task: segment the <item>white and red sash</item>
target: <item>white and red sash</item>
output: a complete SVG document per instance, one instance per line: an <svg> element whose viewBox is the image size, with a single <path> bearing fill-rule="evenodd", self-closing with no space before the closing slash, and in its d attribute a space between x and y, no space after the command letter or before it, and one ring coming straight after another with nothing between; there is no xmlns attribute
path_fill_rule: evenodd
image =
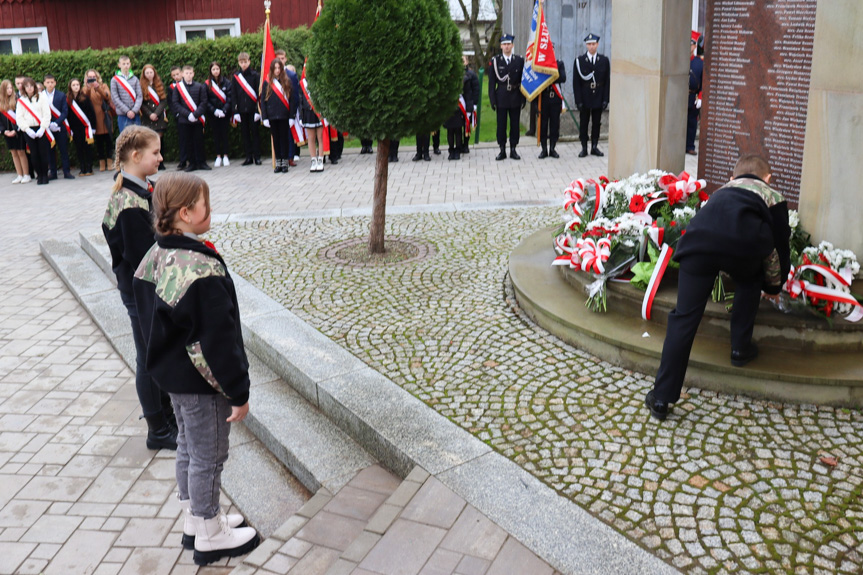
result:
<svg viewBox="0 0 863 575"><path fill-rule="evenodd" d="M213 82L209 79L205 81L206 84L223 104L225 104L227 100L225 94L218 85L218 84Z"/></svg>
<svg viewBox="0 0 863 575"><path fill-rule="evenodd" d="M183 100L193 114L197 108L197 106L189 94L184 82L177 83L177 87ZM203 116L198 117L198 121L203 125L205 124L205 120Z"/></svg>
<svg viewBox="0 0 863 575"><path fill-rule="evenodd" d="M13 126L17 126L17 120L16 115L14 110L0 110L3 115Z"/></svg>
<svg viewBox="0 0 863 575"><path fill-rule="evenodd" d="M294 118L290 119L289 124L294 139L298 146L303 146L307 144L306 131L300 119L300 112L298 108Z"/></svg>
<svg viewBox="0 0 863 575"><path fill-rule="evenodd" d="M115 74L114 78L127 93L131 97L132 101L133 108L137 100L136 93L127 80L118 74Z"/></svg>
<svg viewBox="0 0 863 575"><path fill-rule="evenodd" d="M22 98L18 100L18 101L31 116L39 123L39 127L41 127L41 119L27 104L25 100ZM55 143L55 139L51 131L46 129L45 134L48 138L52 147Z"/></svg>
<svg viewBox="0 0 863 575"><path fill-rule="evenodd" d="M566 111L567 109L566 104L560 89L557 84L552 84L552 87L554 91L558 98L560 98L561 103L562 107L562 111Z"/></svg>
<svg viewBox="0 0 863 575"><path fill-rule="evenodd" d="M258 98L254 90L242 74L238 73L233 75L243 90L252 101L257 103Z"/></svg>
<svg viewBox="0 0 863 575"><path fill-rule="evenodd" d="M71 106L72 111L85 128L85 138L88 143L93 143L94 139L94 131L91 123L89 119L80 107L78 103L73 98Z"/></svg>
<svg viewBox="0 0 863 575"><path fill-rule="evenodd" d="M459 95L458 107L465 119L465 130L470 134L471 126L470 118L466 107L466 103L463 95Z"/></svg>
<svg viewBox="0 0 863 575"><path fill-rule="evenodd" d="M271 82L272 88L273 86L273 91L281 101L287 110L290 111L290 106L285 94L283 88L278 80L274 78Z"/></svg>
<svg viewBox="0 0 863 575"><path fill-rule="evenodd" d="M152 85L148 85L148 93L150 98L156 105L156 106L160 105L160 99L157 92L153 87Z"/></svg>
<svg viewBox="0 0 863 575"><path fill-rule="evenodd" d="M60 112L54 105L52 101L49 101L49 105L53 119L57 120L60 116ZM72 134L71 128L68 120L64 120L63 124L66 129L68 137L71 138ZM45 94L47 98L48 97L46 92Z"/></svg>

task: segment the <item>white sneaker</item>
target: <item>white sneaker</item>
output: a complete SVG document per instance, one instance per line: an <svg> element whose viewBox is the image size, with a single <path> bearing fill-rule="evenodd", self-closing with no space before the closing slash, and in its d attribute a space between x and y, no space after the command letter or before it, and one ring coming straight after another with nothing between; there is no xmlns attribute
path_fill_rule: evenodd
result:
<svg viewBox="0 0 863 575"><path fill-rule="evenodd" d="M222 165L226 167L231 165L228 157L226 156L223 157Z"/></svg>
<svg viewBox="0 0 863 575"><path fill-rule="evenodd" d="M21 175L19 175L10 183L15 184L17 184L22 182L23 178Z"/></svg>
<svg viewBox="0 0 863 575"><path fill-rule="evenodd" d="M317 169L316 171L320 172L324 171L324 160L322 156L317 157Z"/></svg>
<svg viewBox="0 0 863 575"><path fill-rule="evenodd" d="M24 175L20 182L21 184L25 184L31 182L31 178L28 173L27 175Z"/></svg>
<svg viewBox="0 0 863 575"><path fill-rule="evenodd" d="M312 156L311 161L310 168L310 172L314 172L318 171L317 168L317 158Z"/></svg>
<svg viewBox="0 0 863 575"><path fill-rule="evenodd" d="M293 158L294 162L299 161L300 157L299 155L295 155Z"/></svg>
<svg viewBox="0 0 863 575"><path fill-rule="evenodd" d="M221 167L222 165L222 158L221 156L217 156L214 163L214 167Z"/></svg>

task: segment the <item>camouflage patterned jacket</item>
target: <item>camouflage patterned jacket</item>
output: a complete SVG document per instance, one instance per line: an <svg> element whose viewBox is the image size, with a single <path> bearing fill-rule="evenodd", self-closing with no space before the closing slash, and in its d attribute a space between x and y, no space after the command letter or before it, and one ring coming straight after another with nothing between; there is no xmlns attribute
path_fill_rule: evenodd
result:
<svg viewBox="0 0 863 575"><path fill-rule="evenodd" d="M779 292L790 269L790 232L787 203L782 195L754 176L747 175L733 180L712 194L708 202L690 222L674 256L675 260L680 261L687 257L698 255L717 255L745 259L749 258L762 260L764 275L763 291L775 294Z"/></svg>
<svg viewBox="0 0 863 575"><path fill-rule="evenodd" d="M133 284L142 332L147 345L146 366L161 389L170 393L185 394L207 394L222 393L234 407L244 405L249 397L248 360L244 348L238 304L235 288L224 262L216 252L197 240L181 235L157 236L157 242L145 256L135 273Z"/></svg>
<svg viewBox="0 0 863 575"><path fill-rule="evenodd" d="M132 296L132 278L140 262L155 241L152 223L152 192L142 187L128 178L124 178L123 187L119 190L112 193L102 223L102 230L111 252L112 266L120 291Z"/></svg>

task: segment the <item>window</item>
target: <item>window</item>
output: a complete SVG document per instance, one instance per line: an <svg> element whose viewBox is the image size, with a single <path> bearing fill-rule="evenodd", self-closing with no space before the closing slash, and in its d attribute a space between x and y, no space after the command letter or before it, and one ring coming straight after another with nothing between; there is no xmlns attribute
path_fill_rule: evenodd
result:
<svg viewBox="0 0 863 575"><path fill-rule="evenodd" d="M180 44L202 39L213 39L228 36L239 37L241 33L240 18L229 19L197 20L175 21L176 42Z"/></svg>
<svg viewBox="0 0 863 575"><path fill-rule="evenodd" d="M24 28L0 29L0 54L19 54L48 52L50 51L47 28L43 27L35 27L33 28Z"/></svg>

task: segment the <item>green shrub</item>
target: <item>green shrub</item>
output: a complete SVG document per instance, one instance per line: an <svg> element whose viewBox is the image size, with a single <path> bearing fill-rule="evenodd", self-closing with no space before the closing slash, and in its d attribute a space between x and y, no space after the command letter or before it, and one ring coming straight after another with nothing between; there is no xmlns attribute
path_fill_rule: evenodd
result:
<svg viewBox="0 0 863 575"><path fill-rule="evenodd" d="M199 40L184 44L166 42L100 50L60 51L41 54L7 55L0 56L1 79L13 79L18 75L27 75L40 82L44 74L51 73L57 78L58 88L65 92L71 78L82 78L87 69L93 68L99 71L104 81L109 82L116 69L119 55L128 55L132 62L132 70L138 76L144 64L153 64L166 85L170 82L170 68L175 65L192 65L196 72L196 80L203 82L207 78L210 62L219 61L225 74L231 74L237 66L237 54L244 51L249 53L255 69L260 65L263 31L236 37L224 37L213 40ZM274 46L286 50L288 62L301 71L304 59L305 46L310 36L309 28L302 27L291 30L271 29ZM176 161L178 153L175 122L169 122L169 127L165 135L162 154L167 161ZM239 129L233 129L229 132L231 157L244 156ZM0 171L14 170L10 154L4 151L0 155ZM263 150L269 150L269 130L261 128L260 132ZM205 135L208 158L213 156L211 138ZM70 158L76 163L74 147L70 141Z"/></svg>

